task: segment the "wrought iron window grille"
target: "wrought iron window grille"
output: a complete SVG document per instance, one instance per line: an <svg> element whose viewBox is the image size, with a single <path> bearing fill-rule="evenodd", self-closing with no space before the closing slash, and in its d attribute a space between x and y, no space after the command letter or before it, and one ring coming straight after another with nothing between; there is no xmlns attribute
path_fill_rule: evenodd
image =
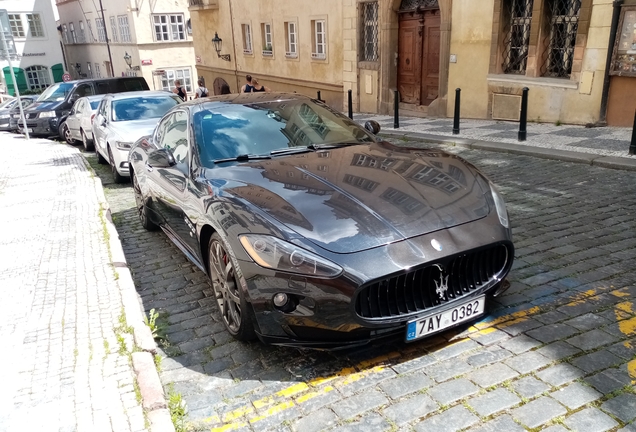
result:
<svg viewBox="0 0 636 432"><path fill-rule="evenodd" d="M533 0L507 0L506 4L504 20L504 30L503 69L504 73L515 74L525 74L527 63L529 42L532 18Z"/></svg>
<svg viewBox="0 0 636 432"><path fill-rule="evenodd" d="M564 78L569 78L572 71L572 67L578 27L579 15L581 4L581 0L551 0L547 3L549 16L549 32L547 32L546 39L544 44L547 48L544 52L543 59L540 71L542 76Z"/></svg>
<svg viewBox="0 0 636 432"><path fill-rule="evenodd" d="M361 4L362 8L362 27L363 31L362 44L362 61L371 61L375 62L379 60L378 35L378 4L377 0L372 2L366 2Z"/></svg>

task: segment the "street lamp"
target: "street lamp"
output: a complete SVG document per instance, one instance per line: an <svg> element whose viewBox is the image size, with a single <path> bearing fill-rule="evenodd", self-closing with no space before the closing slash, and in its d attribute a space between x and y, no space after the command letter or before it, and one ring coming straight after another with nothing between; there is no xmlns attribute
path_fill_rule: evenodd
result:
<svg viewBox="0 0 636 432"><path fill-rule="evenodd" d="M132 70L132 56L131 56L126 52L125 51L124 59L130 70L131 68Z"/></svg>
<svg viewBox="0 0 636 432"><path fill-rule="evenodd" d="M220 53L222 49L222 39L220 38L219 37L217 32L215 32L215 36L212 40L215 49L219 58L224 59L222 60L230 61L231 58L229 54L227 54L221 55Z"/></svg>

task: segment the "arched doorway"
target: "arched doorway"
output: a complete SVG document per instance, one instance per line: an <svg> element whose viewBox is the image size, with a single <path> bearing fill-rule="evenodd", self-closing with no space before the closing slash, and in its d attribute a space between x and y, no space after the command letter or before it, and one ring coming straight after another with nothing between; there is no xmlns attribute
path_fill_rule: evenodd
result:
<svg viewBox="0 0 636 432"><path fill-rule="evenodd" d="M398 61L397 82L402 102L410 104L428 106L439 96L440 62L440 28L441 18L438 0L402 0L398 11L399 19L398 44Z"/></svg>
<svg viewBox="0 0 636 432"><path fill-rule="evenodd" d="M222 94L221 89L223 85L228 85L228 87L229 87L228 83L222 78L218 77L214 80L213 85L214 96L215 95L220 95Z"/></svg>

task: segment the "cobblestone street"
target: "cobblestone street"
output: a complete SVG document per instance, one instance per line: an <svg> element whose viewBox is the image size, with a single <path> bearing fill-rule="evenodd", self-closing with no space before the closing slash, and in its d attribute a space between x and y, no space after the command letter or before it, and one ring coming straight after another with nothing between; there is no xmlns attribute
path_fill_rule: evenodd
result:
<svg viewBox="0 0 636 432"><path fill-rule="evenodd" d="M362 349L329 353L263 346L260 342L240 343L231 339L221 323L207 278L161 233L146 233L137 219L131 185L113 185L108 171L92 162L101 178L134 280L146 310L157 309L165 329L160 376L169 394L181 394L187 406L186 423L199 429L281 430L308 431L328 429L338 430L495 431L521 431L525 430L636 431L636 294L634 262L636 255L636 173L534 158L447 147L442 147L473 162L498 184L506 199L514 229L516 261L509 278L512 287L492 306L490 315L472 327L455 330L421 342L406 344L400 340L379 342ZM419 141L405 139L395 143L422 146Z"/></svg>
<svg viewBox="0 0 636 432"><path fill-rule="evenodd" d="M78 150L63 144L46 140L24 140L22 136L0 133L0 148L7 158L0 173L0 290L1 299L0 331L5 338L0 363L0 405L0 431L146 431L144 414L135 390L133 369L117 338L124 336L116 331L123 312L119 287L110 262L110 253L104 234L104 212L97 193L98 184Z"/></svg>

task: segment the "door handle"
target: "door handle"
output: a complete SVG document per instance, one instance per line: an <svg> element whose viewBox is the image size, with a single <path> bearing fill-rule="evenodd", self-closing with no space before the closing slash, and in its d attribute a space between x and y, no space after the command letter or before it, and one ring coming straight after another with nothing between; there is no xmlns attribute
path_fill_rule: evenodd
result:
<svg viewBox="0 0 636 432"><path fill-rule="evenodd" d="M153 167L146 162L145 166L146 166L147 171L151 172L153 171Z"/></svg>

